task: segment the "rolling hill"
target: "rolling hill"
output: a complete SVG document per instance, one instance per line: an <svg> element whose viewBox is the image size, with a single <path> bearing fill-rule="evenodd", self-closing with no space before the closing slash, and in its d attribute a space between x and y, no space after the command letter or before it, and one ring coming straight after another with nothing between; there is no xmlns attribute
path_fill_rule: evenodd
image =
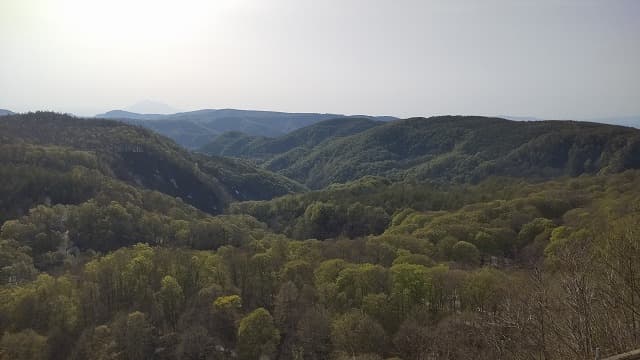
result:
<svg viewBox="0 0 640 360"><path fill-rule="evenodd" d="M591 118L581 119L581 121L593 122L612 125L616 125L629 127L640 128L640 116L610 116L606 117ZM511 120L522 121L542 121L542 119L534 117L528 116L520 116L498 115L498 117L507 119Z"/></svg>
<svg viewBox="0 0 640 360"><path fill-rule="evenodd" d="M610 307L619 300L632 304L627 273L637 274L640 189L640 170L618 171L639 166L638 130L590 123L562 122L519 123L496 118L444 117L382 123L355 119L326 121L276 139L252 138L254 146L243 147L265 158L264 167L274 167L273 159L291 159L283 169L319 187L342 177L359 180L261 201L232 201L266 198L300 189L300 185L252 165L252 161L194 154L150 130L110 120L82 119L51 112L0 117L0 328L0 352L17 360L26 345L52 359L131 358L230 358L247 344L246 332L270 335L276 357L295 358L301 349L313 359L329 359L336 352L355 357L343 340L352 341L354 327L363 339L358 359L379 359L389 355L410 359L423 358L425 342L436 355L458 351L450 358L531 358L532 334L540 334L537 324L553 319L546 349L555 358L579 358L568 345L576 338L575 322L585 318L575 312L576 287L566 286L566 281L588 285L587 297L600 293L603 301L590 301L586 319L598 326L594 342L611 354L619 352L619 344L635 344L626 330L634 325L628 311L638 312L638 306ZM535 182L533 178L589 174ZM541 299L554 305L539 311ZM473 341L457 343L456 333ZM294 328L293 337L278 338ZM514 324L530 328L514 331ZM244 137L234 132L225 138Z"/></svg>
<svg viewBox="0 0 640 360"><path fill-rule="evenodd" d="M290 151L265 157L266 149L255 144L277 144L284 141L282 137L275 140L252 139L245 144L239 151L231 146L226 147L225 153L261 160L264 167L306 184L312 188L321 188L333 183L343 183L369 175L383 176L398 180L409 178L450 182L475 182L490 176L508 176L544 179L560 176L575 176L583 174L612 173L640 166L640 131L630 128L595 123L566 121L547 121L521 122L495 118L467 116L443 116L428 118L414 118L382 124L349 136L326 139L309 151L294 148ZM298 143L314 143L311 135L300 129Z"/></svg>
<svg viewBox="0 0 640 360"><path fill-rule="evenodd" d="M285 155L290 152L309 152L314 148L330 140L355 134L383 124L383 122L365 118L338 118L319 122L309 126L295 130L287 134L274 138L247 135L237 131L225 133L219 136L213 141L202 147L199 151L211 155L238 157L259 160L270 159Z"/></svg>
<svg viewBox="0 0 640 360"><path fill-rule="evenodd" d="M160 114L141 114L119 110L110 111L103 114L95 115L99 118L115 119L149 128L171 138L186 148L195 149L208 143L217 136L226 132L237 131L256 136L278 136L323 120L333 119L346 116L335 114L303 113L291 113L267 111L239 110L233 109L207 109L166 115ZM395 120L393 117L386 117L356 116L385 121Z"/></svg>
<svg viewBox="0 0 640 360"><path fill-rule="evenodd" d="M625 126L629 127L640 128L640 116L621 116L619 117L608 117L591 119L590 121L615 125Z"/></svg>
<svg viewBox="0 0 640 360"><path fill-rule="evenodd" d="M266 199L292 192L303 191L304 187L279 175L257 168L246 162L190 153L168 139L143 128L109 120L85 119L47 112L39 112L26 114L6 116L0 119L0 145L13 152L37 154L32 156L37 165L41 162L60 162L64 165L69 159L42 160L37 155L51 148L61 151L72 152L75 157L92 159L89 163L104 175L139 187L158 191L174 197L180 197L186 202L200 209L213 214L220 213L229 202L235 200ZM27 155L17 155L20 160ZM29 152L24 151L25 147L30 148Z"/></svg>

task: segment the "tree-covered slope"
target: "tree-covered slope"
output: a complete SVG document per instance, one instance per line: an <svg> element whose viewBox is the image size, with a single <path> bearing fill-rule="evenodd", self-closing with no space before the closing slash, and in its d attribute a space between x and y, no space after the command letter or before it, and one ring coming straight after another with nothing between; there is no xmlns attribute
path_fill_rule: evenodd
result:
<svg viewBox="0 0 640 360"><path fill-rule="evenodd" d="M384 123L366 118L338 118L323 121L293 131L287 134L274 138L247 135L240 132L230 132L220 135L213 141L202 147L199 151L207 154L247 158L262 161L275 159L289 152L310 152L313 148L333 139L353 135Z"/></svg>
<svg viewBox="0 0 640 360"><path fill-rule="evenodd" d="M205 211L212 213L220 213L229 202L235 199L265 199L291 192L303 190L302 186L283 177L238 161L224 159L189 153L171 141L148 130L111 120L82 119L54 113L39 112L30 114L6 116L0 120L0 141L3 146L12 146L20 151L20 147L28 145L36 146L35 151L42 151L36 147L52 146L67 150L73 150L84 156L90 157L110 176L126 182L181 198L185 201Z"/></svg>
<svg viewBox="0 0 640 360"><path fill-rule="evenodd" d="M320 188L335 182L345 182L369 175L378 175L398 179L408 178L463 182L477 181L492 175L524 177L544 179L558 176L617 172L627 169L640 167L640 131L635 129L594 123L563 121L518 122L495 118L460 116L444 116L429 118L415 118L383 124L351 136L335 139L319 146L309 153L301 152L288 154L286 158L266 163L265 167L302 182L313 188Z"/></svg>
<svg viewBox="0 0 640 360"><path fill-rule="evenodd" d="M584 359L612 355L638 347L640 227L640 169L610 174L612 164L633 166L636 133L623 128L571 123L540 123L539 127L516 127L501 119L462 119L457 123L430 123L431 133L408 119L400 129L377 126L350 138L369 139L371 148L409 158L425 153L435 158L452 153L480 159L516 159L497 170L530 169L537 176L573 175L563 155L599 175L567 176L540 182L521 177L491 177L478 183L416 180L422 157L405 169L404 182L369 175L352 182L263 201L233 202L226 215L212 216L175 197L145 188L150 184L162 185L166 176L184 172L172 182L182 189L182 177L212 181L227 197L251 198L277 176L256 169L248 162L189 153L164 138L146 130L110 121L90 121L45 112L0 119L0 359L248 359L482 359ZM308 156L342 144L341 138L315 148ZM458 171L474 174L464 166L450 168L454 180ZM563 144L557 151L542 145ZM149 154L136 161L129 154ZM364 149L354 140L354 151ZM158 177L149 181L149 169ZM586 161L598 158L593 168Z"/></svg>
<svg viewBox="0 0 640 360"><path fill-rule="evenodd" d="M432 358L465 359L534 358L583 359L595 357L595 350L582 344L597 344L601 354L612 355L637 346L636 316L639 265L640 171L627 171L619 174L563 178L533 183L516 177L493 178L474 185L399 181L370 177L316 191L284 196L272 200L235 203L229 208L233 215L211 216L167 195L118 181L103 154L60 146L19 143L2 144L0 198L10 209L19 203L30 211L9 214L0 228L0 359L243 359L272 358L347 359ZM268 223L269 229L251 216ZM222 168L239 171L231 165Z"/></svg>
<svg viewBox="0 0 640 360"><path fill-rule="evenodd" d="M325 120L343 117L345 115L312 113L293 113L266 111L227 109L205 109L201 110L165 115L159 114L140 114L117 110L95 116L101 118L117 119L151 129L169 137L186 148L195 149L206 144L219 135L231 131L236 131L255 136L267 136L272 137L282 135L297 129ZM356 116L385 121L395 120L395 118L386 116L379 117L363 116Z"/></svg>
<svg viewBox="0 0 640 360"><path fill-rule="evenodd" d="M0 354L7 359L244 359L271 358L294 359L301 353L311 359L517 359L537 358L584 359L619 353L637 346L636 332L638 255L640 171L629 171L622 174L568 178L533 184L511 178L497 179L475 185L439 185L434 187L369 179L356 183L245 207L283 214L316 196L303 213L302 226L321 231L334 230L325 224L343 223L348 231L376 218L352 217L362 224L350 223L349 207L365 203L384 209L401 208L390 216L382 234L316 240L296 241L272 234L249 216L212 217L183 207L166 196L148 192L126 203L92 200L77 206L38 206L25 217L5 222L0 231ZM100 254L87 250L110 244L126 245L137 239L147 242ZM420 195L421 201L401 195L406 191ZM169 204L169 215L157 213ZM597 351L583 343L598 344Z"/></svg>

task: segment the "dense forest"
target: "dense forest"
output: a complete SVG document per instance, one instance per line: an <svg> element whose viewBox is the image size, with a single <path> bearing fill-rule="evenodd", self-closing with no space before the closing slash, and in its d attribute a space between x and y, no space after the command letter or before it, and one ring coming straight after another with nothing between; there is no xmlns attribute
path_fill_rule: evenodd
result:
<svg viewBox="0 0 640 360"><path fill-rule="evenodd" d="M593 123L566 121L540 121L522 122L474 116L441 116L429 118L415 118L390 122L374 126L355 126L348 122L333 124L333 132L337 134L341 128L345 136L330 136L320 142L306 141L323 135L329 126L322 126L324 122L269 141L249 138L229 141L230 135L222 136L201 149L206 153L241 157L260 161L264 168L284 175L318 190L331 184L352 181L368 175L384 176L394 180L430 180L444 182L478 182L491 176L508 176L536 178L542 180L560 176L576 176L582 174L611 173L630 168L640 168L640 131L632 128Z"/></svg>
<svg viewBox="0 0 640 360"><path fill-rule="evenodd" d="M640 348L640 261L640 135L637 130L591 123L561 122L518 123L500 119L455 117L405 120L382 124L366 119L322 122L275 139L228 133L215 145L249 161L188 152L169 140L142 128L110 120L80 119L51 112L0 117L0 359L362 359L586 359ZM277 175L268 166L284 156L293 160ZM285 174L316 189L311 191Z"/></svg>
<svg viewBox="0 0 640 360"><path fill-rule="evenodd" d="M200 110L171 114L142 114L119 110L115 110L95 116L99 118L115 119L150 129L170 138L188 149L196 149L205 145L223 133L236 131L253 136L277 136L284 135L294 130L308 126L318 122L337 118L348 119L346 115L310 113L292 113L268 111L228 109L204 109ZM358 116L381 121L389 121L397 119L389 116Z"/></svg>
<svg viewBox="0 0 640 360"><path fill-rule="evenodd" d="M259 161L270 160L277 157L285 157L288 152L296 153L303 152L310 152L313 148L323 145L327 142L338 138L356 134L384 123L364 118L338 118L320 122L291 132L276 138L271 138L264 136L253 136L237 131L227 132L218 136L211 142L200 148L199 151L207 154L214 155L246 158Z"/></svg>
<svg viewBox="0 0 640 360"><path fill-rule="evenodd" d="M49 166L66 167L56 171L71 170L78 160L66 161L66 152L72 151L80 157L86 158L102 173L113 178L178 197L202 210L212 213L221 213L226 205L233 200L269 199L276 196L305 190L304 186L284 177L256 167L245 161L200 155L188 152L170 140L143 128L111 120L96 120L82 119L60 114L41 112L0 117L0 140L3 147L2 156L9 157L3 160L2 166L31 167L41 169ZM41 180L40 186L45 186L47 181ZM76 164L87 168L86 163ZM56 159L48 159L51 157L63 157Z"/></svg>

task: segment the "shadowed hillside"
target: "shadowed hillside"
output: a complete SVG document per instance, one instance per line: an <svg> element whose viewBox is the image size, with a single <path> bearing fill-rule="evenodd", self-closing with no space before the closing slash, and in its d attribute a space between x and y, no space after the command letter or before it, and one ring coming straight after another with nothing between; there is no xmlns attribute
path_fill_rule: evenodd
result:
<svg viewBox="0 0 640 360"><path fill-rule="evenodd" d="M157 114L140 114L120 110L116 110L97 115L98 118L116 119L151 129L171 138L184 147L193 149L198 148L208 143L217 136L226 132L239 131L250 135L271 137L285 134L292 131L321 121L346 116L335 114L303 113L292 113L265 111L226 109L206 109L167 115ZM396 120L395 118L386 116L377 117L367 116L354 116L386 121Z"/></svg>
<svg viewBox="0 0 640 360"><path fill-rule="evenodd" d="M202 147L200 151L208 154L225 156L240 157L257 160L274 159L282 156L286 157L289 152L297 153L299 152L308 153L315 147L333 139L356 134L384 123L365 118L337 118L339 119L326 120L291 132L285 135L275 138L248 135L238 132L230 132L220 135L212 142Z"/></svg>
<svg viewBox="0 0 640 360"><path fill-rule="evenodd" d="M50 113L4 116L0 121L0 331L0 358L41 359L229 359L257 359L263 343L274 358L295 359L302 351L310 359L420 359L448 354L449 359L543 358L592 359L591 348L575 350L585 340L598 345L604 355L637 347L634 314L638 312L635 279L639 273L637 236L640 232L640 170L608 174L634 164L636 130L585 123L540 123L535 127L515 127L507 120L479 118L410 119L397 126L378 125L354 135L323 142L326 133L312 131L309 144L318 143L305 157L313 157L334 147L328 165L372 148L383 159L391 154L409 159L420 154L459 154L459 158L502 159L496 172L522 170L520 176L491 177L476 184L442 181L417 181L408 170L419 171L421 162L405 171L406 181L371 176L319 190L277 197L273 200L233 202L226 215L212 216L187 204L202 205L193 191L201 191L209 205L264 196L264 191L297 186L246 161L192 154L149 130L106 120L88 120ZM602 173L533 183L526 175L549 176L580 171ZM473 175L477 168L459 165L448 169L452 176ZM575 329L575 324L591 323L588 334ZM303 149L296 141L285 145ZM575 306L585 301L589 308ZM350 138L352 147L342 144Z"/></svg>
<svg viewBox="0 0 640 360"><path fill-rule="evenodd" d="M640 167L640 131L630 128L586 122L557 121L519 122L495 118L456 116L445 116L429 118L415 118L387 123L350 136L334 139L317 146L311 151L292 151L283 155L265 159L264 167L304 183L313 188L321 188L335 182L345 182L369 175L385 176L394 179L414 178L420 180L475 182L493 175L522 177L542 179L560 176L576 176L582 174L613 173L627 169ZM243 155L260 159L264 152L260 151Z"/></svg>
<svg viewBox="0 0 640 360"><path fill-rule="evenodd" d="M54 113L39 112L21 115L5 116L0 121L0 138L2 145L17 147L28 144L35 146L54 146L75 151L93 157L98 165L109 175L126 182L181 198L185 201L207 212L218 213L233 199L265 199L291 192L305 190L302 186L283 177L254 167L243 162L189 153L171 141L148 130L114 121L108 120L82 119Z"/></svg>

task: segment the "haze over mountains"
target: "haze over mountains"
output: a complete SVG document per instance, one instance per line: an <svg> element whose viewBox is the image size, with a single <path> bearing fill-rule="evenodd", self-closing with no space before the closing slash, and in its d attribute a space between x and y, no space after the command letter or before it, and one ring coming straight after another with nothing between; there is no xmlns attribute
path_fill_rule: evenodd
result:
<svg viewBox="0 0 640 360"><path fill-rule="evenodd" d="M568 360L636 358L640 351L640 17L640 0L411 0L407 1L193 0L0 0L0 360Z"/></svg>
<svg viewBox="0 0 640 360"><path fill-rule="evenodd" d="M98 118L106 118L119 120L149 128L173 139L183 146L188 148L195 149L209 142L216 136L228 131L239 131L250 135L273 136L282 135L299 128L324 120L345 117L344 115L334 114L302 113L290 113L267 111L262 111L227 109L207 109L166 115L160 114L140 114L117 110L97 115ZM370 118L387 121L396 119L388 116L377 117L373 116L364 116Z"/></svg>
<svg viewBox="0 0 640 360"><path fill-rule="evenodd" d="M128 107L124 110L114 110L94 116L100 118L119 120L148 128L168 137L187 149L195 150L213 142L215 138L228 132L238 132L246 135L271 138L278 137L320 121L341 118L364 118L379 121L391 121L399 119L391 116L349 115L318 113L293 113L270 111L226 109L207 109L184 112L172 112L176 110L165 103L146 100ZM585 121L640 128L640 116L630 116L616 117L612 116L587 119ZM545 121L541 118L526 116L515 116L503 115L497 117L517 121ZM0 109L0 116L15 113L9 110ZM219 141L226 141L222 137Z"/></svg>
<svg viewBox="0 0 640 360"><path fill-rule="evenodd" d="M148 100L143 100L125 108L124 110L132 113L153 114L172 114L180 111L164 103L158 101Z"/></svg>
<svg viewBox="0 0 640 360"><path fill-rule="evenodd" d="M231 132L235 131L253 136L277 137L320 121L339 118L364 118L382 121L391 121L399 118L388 116L352 115L310 113L293 113L270 111L226 109L208 109L170 114L160 112L172 108L167 105L153 102L140 102L150 110L158 110L158 113L141 113L123 110L114 110L95 116L99 118L115 119L149 128L170 138L188 149L197 149L209 143L218 136L226 132ZM592 121L632 127L640 127L640 117L608 117ZM502 116L507 119L522 121L538 121L543 120L534 117Z"/></svg>
<svg viewBox="0 0 640 360"><path fill-rule="evenodd" d="M0 117L0 138L5 152L11 152L26 146L27 152L42 152L53 159L34 164L21 157L12 161L48 169L48 163L63 162L64 167L52 166L57 171L67 172L77 165L87 166L84 161L79 163L75 160L66 156L65 149L72 149L74 153L90 158L91 168L96 168L104 175L134 185L182 198L186 202L208 213L221 213L229 202L235 199L266 199L292 192L303 191L304 187L286 178L257 168L246 162L227 158L207 157L186 151L169 139L143 128L133 126L112 120L76 118L66 115L44 112ZM32 195L37 197L35 188L31 188Z"/></svg>
<svg viewBox="0 0 640 360"><path fill-rule="evenodd" d="M589 122L594 122L606 124L617 125L631 127L640 128L640 116L610 116L608 117L587 118L581 119L547 119L550 120L577 120ZM518 116L500 115L497 117L518 121L541 121L546 120L537 117L523 116Z"/></svg>
<svg viewBox="0 0 640 360"><path fill-rule="evenodd" d="M448 352L452 332L502 345L500 352L531 354L529 333L515 333L507 345L500 342L513 327L512 318L536 316L537 304L523 303L525 311L508 305L539 293L530 276L533 266L554 261L553 274L574 275L576 258L590 266L585 276L611 274L584 249L609 258L622 255L601 242L622 237L609 232L612 224L625 233L636 230L640 191L640 129L586 122L558 121L519 121L473 116L447 116L386 121L363 117L344 117L325 120L303 113L313 123L274 138L227 131L195 152L148 128L110 119L82 118L48 112L0 116L0 261L0 350L18 355L27 340L36 352L53 354L49 359L118 358L119 353L136 360L142 354L160 354L166 359L230 358L238 348L245 360L258 359L241 328L268 329L269 354L282 353L287 360L295 358L289 342L302 345L311 359L352 359L344 339L359 342L357 354L400 354L407 359L420 359L416 354ZM594 305L590 310L605 322L597 341L612 354L620 342L633 343L624 331L609 332L612 326L630 325L624 311ZM471 345L456 343L454 359L499 359L496 349L479 340ZM556 305L544 315L561 321L573 302L563 303L569 294L550 275L543 286L555 289L549 296ZM548 351L565 358L565 342L573 340L574 331L564 325L555 330ZM589 280L609 302L626 293L609 288L624 286L609 276ZM430 349L422 349L423 340L401 341L417 333L429 333ZM435 314L445 320L416 320L414 314ZM352 327L367 329L363 338L353 334ZM276 114L260 114L278 124ZM142 327L142 334L130 335L130 329ZM290 316L298 319L290 325L281 319ZM632 266L636 266L637 252L631 251ZM194 337L208 345L193 344Z"/></svg>
<svg viewBox="0 0 640 360"><path fill-rule="evenodd" d="M609 174L640 167L640 130L597 123L561 121L514 121L497 118L452 116L385 121L370 117L345 117L319 120L331 114L300 114L231 110L204 110L200 112L174 114L179 131L184 131L186 123L223 128L220 124L227 121L232 130L210 138L197 152L190 152L168 139L133 124L140 125L139 120L127 119L125 123L104 119L84 119L46 112L3 116L0 123L3 141L8 144L27 143L37 147L60 147L95 153L110 174L119 180L182 198L186 202L211 213L220 213L231 201L268 199L288 193L305 191L305 185L314 189L321 189L334 183L344 183L368 176L381 176L394 181L424 181L474 183L492 176L524 177L538 180L585 174ZM263 120L275 132L298 126L296 130L274 137L251 135L235 130L232 124L247 123L258 124ZM171 120L144 120L143 124L176 124ZM215 125L201 125L207 121ZM307 121L312 125L302 126Z"/></svg>
<svg viewBox="0 0 640 360"><path fill-rule="evenodd" d="M542 179L559 176L575 176L585 173L608 173L640 167L640 130L603 124L580 122L552 121L519 122L496 118L455 116L443 116L428 118L415 118L384 123L361 119L346 119L321 122L274 139L261 138L229 133L219 137L200 150L210 154L242 157L260 162L265 169L277 172L315 188L322 188L332 183L343 183L369 175L383 176L398 180L408 179L465 182L476 182L492 175L521 176Z"/></svg>

